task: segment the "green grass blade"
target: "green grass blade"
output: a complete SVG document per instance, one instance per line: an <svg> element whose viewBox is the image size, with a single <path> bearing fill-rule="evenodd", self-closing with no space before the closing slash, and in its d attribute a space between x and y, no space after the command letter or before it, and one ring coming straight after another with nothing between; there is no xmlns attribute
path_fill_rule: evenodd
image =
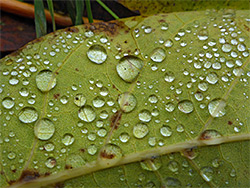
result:
<svg viewBox="0 0 250 188"><path fill-rule="evenodd" d="M110 9L100 0L96 0L109 14L110 12L110 16L111 15L117 20L120 18Z"/></svg>
<svg viewBox="0 0 250 188"><path fill-rule="evenodd" d="M84 1L82 0L76 0L76 16L75 25L79 25L83 23L83 18L82 20L84 9Z"/></svg>
<svg viewBox="0 0 250 188"><path fill-rule="evenodd" d="M54 9L52 0L47 0L47 2L50 13L52 21L53 31L57 30L56 29L56 26L54 16Z"/></svg>
<svg viewBox="0 0 250 188"><path fill-rule="evenodd" d="M87 14L89 21L89 23L93 23L93 19L91 7L90 0L86 0L86 4Z"/></svg>
<svg viewBox="0 0 250 188"><path fill-rule="evenodd" d="M36 34L37 38L42 37L40 36L46 35L47 31L47 26L45 14L44 9L44 5L42 0L36 0L34 1L35 11L35 22Z"/></svg>
<svg viewBox="0 0 250 188"><path fill-rule="evenodd" d="M76 17L76 9L74 0L67 0L66 3L67 10L69 14L73 24L75 23Z"/></svg>

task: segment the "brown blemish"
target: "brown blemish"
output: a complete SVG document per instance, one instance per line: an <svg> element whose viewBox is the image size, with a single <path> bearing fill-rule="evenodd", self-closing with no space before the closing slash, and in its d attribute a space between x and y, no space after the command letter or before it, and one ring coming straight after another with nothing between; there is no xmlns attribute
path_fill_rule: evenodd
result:
<svg viewBox="0 0 250 188"><path fill-rule="evenodd" d="M77 33L79 32L79 29L76 27L71 27L64 29L68 32Z"/></svg>
<svg viewBox="0 0 250 188"><path fill-rule="evenodd" d="M61 95L59 94L54 94L54 98L57 99L59 99L57 98Z"/></svg>
<svg viewBox="0 0 250 188"><path fill-rule="evenodd" d="M117 111L111 118L111 125L110 126L115 128L113 129L118 129L118 125L119 126L122 115L122 114L121 110Z"/></svg>
<svg viewBox="0 0 250 188"><path fill-rule="evenodd" d="M45 176L49 176L51 173L52 172L47 172L43 175Z"/></svg>
<svg viewBox="0 0 250 188"><path fill-rule="evenodd" d="M107 150L105 150L101 152L100 155L102 158L111 159L112 159L116 156L113 154L109 154L105 151Z"/></svg>
<svg viewBox="0 0 250 188"><path fill-rule="evenodd" d="M86 151L84 150L86 149L82 148L81 147L80 152L84 153Z"/></svg>
<svg viewBox="0 0 250 188"><path fill-rule="evenodd" d="M244 23L244 26L245 30L249 32L250 30L250 28L246 25Z"/></svg>
<svg viewBox="0 0 250 188"><path fill-rule="evenodd" d="M234 123L232 121L228 121L228 125L232 125Z"/></svg>
<svg viewBox="0 0 250 188"><path fill-rule="evenodd" d="M31 170L24 170L21 175L19 179L16 181L23 182L28 182L32 180L36 179L40 177L40 175L37 171Z"/></svg>
<svg viewBox="0 0 250 188"><path fill-rule="evenodd" d="M184 150L183 149L182 153L184 156L190 159L194 159L196 156L196 154L194 148L189 148Z"/></svg>
<svg viewBox="0 0 250 188"><path fill-rule="evenodd" d="M58 73L60 72L55 72L56 75L60 74Z"/></svg>
<svg viewBox="0 0 250 188"><path fill-rule="evenodd" d="M79 71L79 69L77 68L74 69L77 71Z"/></svg>
<svg viewBox="0 0 250 188"><path fill-rule="evenodd" d="M14 172L12 173L16 173L17 169L14 169L10 171Z"/></svg>
<svg viewBox="0 0 250 188"><path fill-rule="evenodd" d="M70 165L66 164L65 167L65 169L71 169L74 168Z"/></svg>

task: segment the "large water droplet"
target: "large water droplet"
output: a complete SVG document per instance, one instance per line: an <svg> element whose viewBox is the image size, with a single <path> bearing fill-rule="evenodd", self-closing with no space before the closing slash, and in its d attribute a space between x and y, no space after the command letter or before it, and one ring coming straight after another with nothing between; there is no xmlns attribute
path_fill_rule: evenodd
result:
<svg viewBox="0 0 250 188"><path fill-rule="evenodd" d="M14 100L13 99L9 97L5 97L2 102L3 107L7 109L11 109L15 104Z"/></svg>
<svg viewBox="0 0 250 188"><path fill-rule="evenodd" d="M68 146L72 144L73 144L74 140L75 140L73 136L74 135L72 135L68 133L67 133L63 136L62 141L62 143L66 146Z"/></svg>
<svg viewBox="0 0 250 188"><path fill-rule="evenodd" d="M144 122L148 122L151 121L151 113L147 110L143 110L139 112L139 119Z"/></svg>
<svg viewBox="0 0 250 188"><path fill-rule="evenodd" d="M116 67L117 72L120 77L125 81L128 82L132 82L136 79L140 72L143 67L143 62L140 58L133 56L124 56L119 62Z"/></svg>
<svg viewBox="0 0 250 188"><path fill-rule="evenodd" d="M94 45L92 46L88 49L87 54L88 58L93 62L97 64L101 64L104 63L107 58L107 54L106 50L103 46L99 45Z"/></svg>
<svg viewBox="0 0 250 188"><path fill-rule="evenodd" d="M140 164L142 168L142 169L150 171L155 171L159 169L161 169L159 168L163 165L162 164L161 158L153 158L155 159L151 159L145 160L141 162L140 163Z"/></svg>
<svg viewBox="0 0 250 188"><path fill-rule="evenodd" d="M86 101L86 97L82 94L77 94L74 98L74 102L77 106L81 107L85 105Z"/></svg>
<svg viewBox="0 0 250 188"><path fill-rule="evenodd" d="M46 118L42 118L44 119L40 119L36 124L34 128L34 132L37 138L41 140L46 140L50 139L53 135L55 131L55 127L53 122L50 120Z"/></svg>
<svg viewBox="0 0 250 188"><path fill-rule="evenodd" d="M232 45L225 43L227 44L223 44L222 47L222 51L225 52L230 52L232 49Z"/></svg>
<svg viewBox="0 0 250 188"><path fill-rule="evenodd" d="M30 123L35 122L38 118L38 112L34 109L36 108L30 107L26 107L22 109L19 114L19 120L24 123Z"/></svg>
<svg viewBox="0 0 250 188"><path fill-rule="evenodd" d="M87 105L83 107L78 111L78 117L82 120L86 122L91 122L95 120L96 116L96 114L94 110L91 106Z"/></svg>
<svg viewBox="0 0 250 188"><path fill-rule="evenodd" d="M49 91L56 86L56 80L55 76L52 71L48 70L43 70L39 72L36 77L36 84L39 90L41 90L43 92L47 92Z"/></svg>
<svg viewBox="0 0 250 188"><path fill-rule="evenodd" d="M205 181L210 182L212 180L214 171L213 171L212 167L205 167L201 168L200 172L202 177Z"/></svg>
<svg viewBox="0 0 250 188"><path fill-rule="evenodd" d="M118 99L118 103L121 109L125 112L131 112L135 107L137 103L137 101L134 95L128 92L126 92L124 93L120 95L119 95Z"/></svg>
<svg viewBox="0 0 250 188"><path fill-rule="evenodd" d="M178 103L178 108L181 112L186 113L191 113L194 109L193 103L191 101L187 100L184 100Z"/></svg>
<svg viewBox="0 0 250 188"><path fill-rule="evenodd" d="M209 112L211 115L211 116L215 117L219 117L224 116L226 112L225 108L226 106L226 102L224 100L220 99L216 99L212 100L208 105L208 108Z"/></svg>
<svg viewBox="0 0 250 188"><path fill-rule="evenodd" d="M159 47L159 48L154 49L150 58L151 58L152 61L157 62L162 62L166 57L166 53L164 49Z"/></svg>
<svg viewBox="0 0 250 188"><path fill-rule="evenodd" d="M216 73L212 72L213 73L209 73L206 78L207 82L211 83L209 84L213 84L217 83L218 79L218 77Z"/></svg>
<svg viewBox="0 0 250 188"><path fill-rule="evenodd" d="M148 134L149 130L147 125L142 123L139 123L135 125L133 129L133 135L137 138L142 138L146 136Z"/></svg>

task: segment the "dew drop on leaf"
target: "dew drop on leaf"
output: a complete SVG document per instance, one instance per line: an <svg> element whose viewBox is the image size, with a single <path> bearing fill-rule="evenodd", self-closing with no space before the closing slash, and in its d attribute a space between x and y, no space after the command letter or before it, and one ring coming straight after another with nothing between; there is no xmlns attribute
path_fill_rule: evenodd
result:
<svg viewBox="0 0 250 188"><path fill-rule="evenodd" d="M43 70L39 72L36 76L36 82L37 88L43 92L47 92L49 91L56 86L56 80L55 76L52 71L48 70Z"/></svg>
<svg viewBox="0 0 250 188"><path fill-rule="evenodd" d="M218 77L216 73L212 72L213 73L209 73L206 78L207 82L209 82L211 84L216 84L218 81Z"/></svg>
<svg viewBox="0 0 250 188"><path fill-rule="evenodd" d="M191 113L194 109L193 103L189 100L184 100L178 103L178 108L181 112L186 113Z"/></svg>
<svg viewBox="0 0 250 188"><path fill-rule="evenodd" d="M119 95L118 99L118 103L121 109L122 110L127 113L130 112L136 107L137 101L134 95L128 92L124 92L126 93L121 93L123 94Z"/></svg>
<svg viewBox="0 0 250 188"><path fill-rule="evenodd" d="M95 144L90 144L92 145L88 146L87 150L90 155L95 155L97 151L97 148Z"/></svg>
<svg viewBox="0 0 250 188"><path fill-rule="evenodd" d="M108 144L104 146L101 150L99 154L99 164L102 166L108 166L116 164L119 160L120 161L123 155L123 153L122 149L118 146L114 144Z"/></svg>
<svg viewBox="0 0 250 188"><path fill-rule="evenodd" d="M145 160L140 162L140 167L141 165L142 169L149 171L155 171L161 168L162 164L161 158L157 157L157 158Z"/></svg>
<svg viewBox="0 0 250 188"><path fill-rule="evenodd" d="M166 57L166 53L164 49L160 47L155 49L154 49L151 56L150 57L152 61L159 63L163 61Z"/></svg>
<svg viewBox="0 0 250 188"><path fill-rule="evenodd" d="M46 118L42 118L44 119L40 119L35 125L34 128L34 132L37 138L41 140L46 140L50 139L53 135L55 131L55 127L53 122L50 120Z"/></svg>
<svg viewBox="0 0 250 188"><path fill-rule="evenodd" d="M213 176L214 172L212 167L202 167L200 170L201 175L204 180L208 182L210 182L213 178Z"/></svg>
<svg viewBox="0 0 250 188"><path fill-rule="evenodd" d="M74 101L75 105L79 106L80 107L84 106L86 102L86 97L82 94L78 94L74 97Z"/></svg>
<svg viewBox="0 0 250 188"><path fill-rule="evenodd" d="M171 127L167 126L165 126L165 125L161 127L160 130L161 135L165 137L170 137L172 135L172 131Z"/></svg>
<svg viewBox="0 0 250 188"><path fill-rule="evenodd" d="M93 45L88 49L87 54L88 57L93 63L100 64L104 63L107 58L107 54L106 50L103 46L99 45L95 44L97 45Z"/></svg>
<svg viewBox="0 0 250 188"><path fill-rule="evenodd" d="M226 43L227 44L223 44L222 47L222 51L225 52L230 52L232 50L232 46L230 44Z"/></svg>
<svg viewBox="0 0 250 188"><path fill-rule="evenodd" d="M35 122L38 118L38 113L35 108L31 107L24 107L19 113L19 120L24 123L30 123Z"/></svg>
<svg viewBox="0 0 250 188"><path fill-rule="evenodd" d="M72 144L73 144L74 140L75 140L72 134L67 133L63 136L62 141L62 143L66 146L68 146Z"/></svg>
<svg viewBox="0 0 250 188"><path fill-rule="evenodd" d="M5 97L2 101L2 103L3 107L7 109L11 109L15 104L14 100L13 99L9 97Z"/></svg>
<svg viewBox="0 0 250 188"><path fill-rule="evenodd" d="M50 168L54 168L56 164L56 159L52 157L51 157L47 159L45 163L46 167Z"/></svg>
<svg viewBox="0 0 250 188"><path fill-rule="evenodd" d="M104 99L102 97L96 96L98 97L94 98L92 102L94 107L99 108L103 107L105 103Z"/></svg>
<svg viewBox="0 0 250 188"><path fill-rule="evenodd" d="M133 134L135 137L141 139L139 138L143 138L148 134L149 130L147 125L142 123L139 123L135 125L133 129Z"/></svg>
<svg viewBox="0 0 250 188"><path fill-rule="evenodd" d="M87 105L85 106L83 106L78 112L78 117L82 120L86 122L91 122L95 120L96 116L96 114L94 110L91 106Z"/></svg>
<svg viewBox="0 0 250 188"><path fill-rule="evenodd" d="M212 115L210 116L216 117L220 117L225 115L226 113L225 109L226 105L226 102L224 100L220 99L216 99L212 100L208 105L208 107L209 113Z"/></svg>
<svg viewBox="0 0 250 188"><path fill-rule="evenodd" d="M139 120L141 120L143 122L147 122L151 121L151 117L152 117L150 112L149 111L144 109L145 110L140 111L138 117L139 115Z"/></svg>
<svg viewBox="0 0 250 188"><path fill-rule="evenodd" d="M203 29L198 32L198 36L199 40L203 41L208 39L208 31L205 29Z"/></svg>
<svg viewBox="0 0 250 188"><path fill-rule="evenodd" d="M44 145L45 150L48 152L53 151L55 146L53 145L55 144L49 143L48 143Z"/></svg>
<svg viewBox="0 0 250 188"><path fill-rule="evenodd" d="M121 142L125 143L129 141L130 137L128 133L124 132L120 134L119 138Z"/></svg>
<svg viewBox="0 0 250 188"><path fill-rule="evenodd" d="M124 81L128 82L132 82L136 79L140 72L143 67L143 61L139 58L135 56L131 56L131 55L129 56L125 56L122 58L121 59L117 65L116 68L118 74Z"/></svg>
<svg viewBox="0 0 250 188"><path fill-rule="evenodd" d="M171 71L169 71L165 73L165 77L164 78L166 82L173 82L175 79L174 73Z"/></svg>

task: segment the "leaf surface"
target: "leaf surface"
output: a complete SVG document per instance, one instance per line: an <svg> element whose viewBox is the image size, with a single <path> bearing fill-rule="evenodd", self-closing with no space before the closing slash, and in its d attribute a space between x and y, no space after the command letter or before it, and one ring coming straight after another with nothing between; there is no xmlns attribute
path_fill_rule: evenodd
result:
<svg viewBox="0 0 250 188"><path fill-rule="evenodd" d="M149 17L136 17L105 23L99 23L74 27L52 33L29 44L15 53L1 60L1 138L1 186L22 187L60 186L69 187L169 187L173 186L214 187L249 187L249 128L250 122L249 79L250 75L249 56L249 11L226 11L186 12L156 15Z"/></svg>

